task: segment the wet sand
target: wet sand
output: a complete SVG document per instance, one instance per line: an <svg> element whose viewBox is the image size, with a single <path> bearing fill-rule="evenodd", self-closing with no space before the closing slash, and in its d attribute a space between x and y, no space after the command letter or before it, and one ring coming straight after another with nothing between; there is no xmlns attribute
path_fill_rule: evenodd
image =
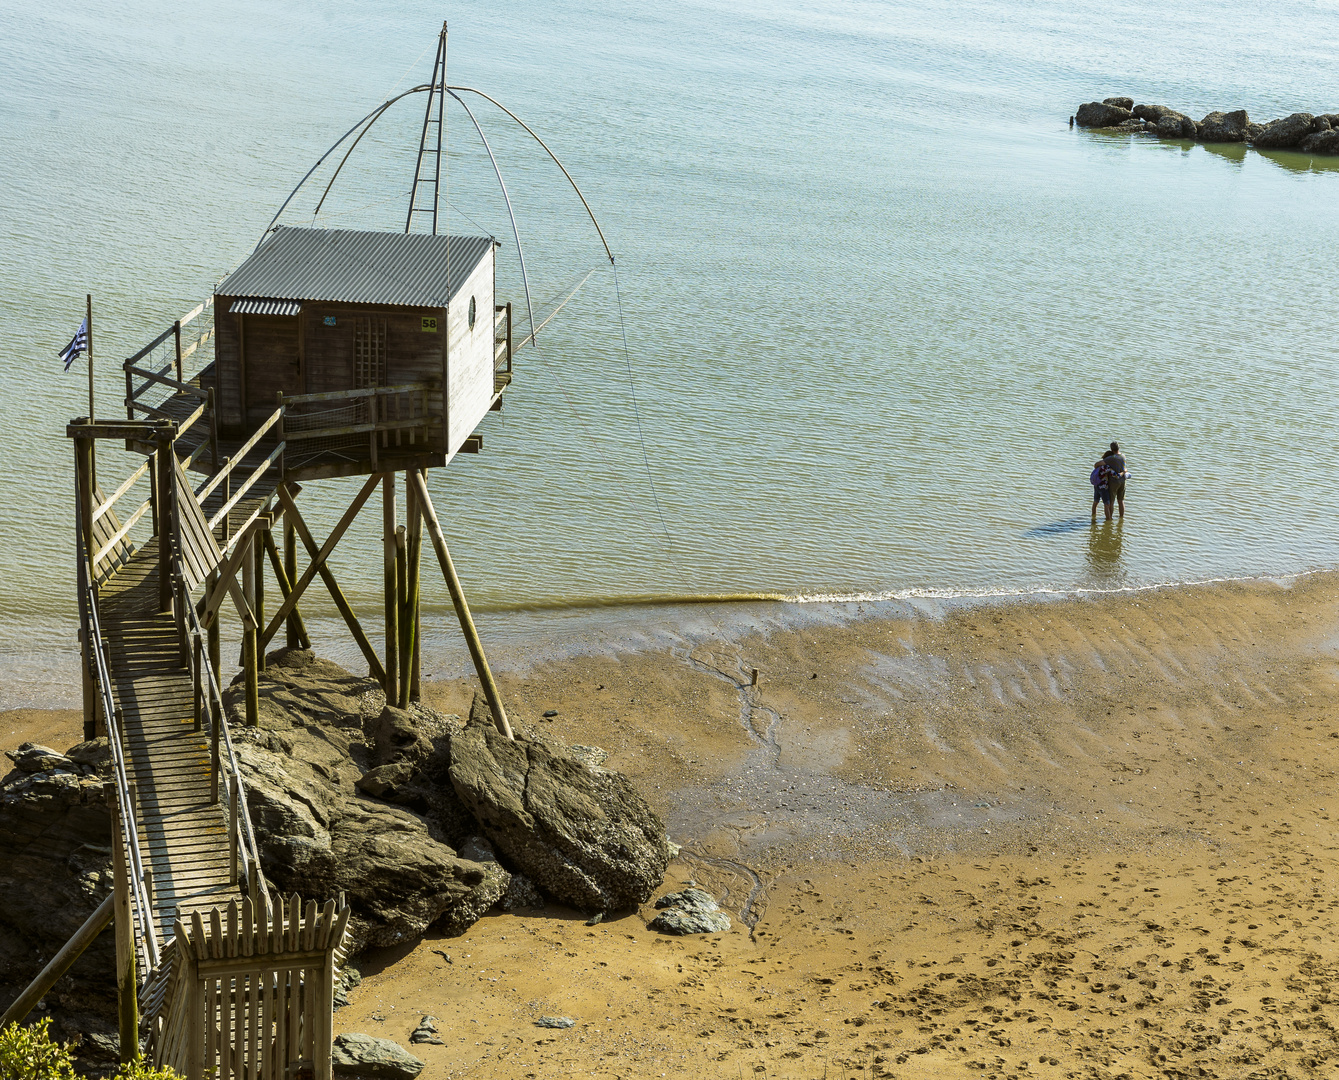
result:
<svg viewBox="0 0 1339 1080"><path fill-rule="evenodd" d="M407 1040L423 1014L437 1016L444 1046L414 1046L434 1077L872 1077L1305 1077L1330 1075L1338 1058L1339 850L1331 817L1339 808L1339 574L1318 574L1289 583L1247 582L964 609L944 614L711 634L630 655L572 656L523 671L499 672L515 723L573 744L596 745L648 795L682 848L665 889L694 881L718 895L736 925L726 934L672 939L647 931L651 908L591 925L563 908L487 916L464 935L363 957L364 982L336 1015L336 1028ZM463 680L430 683L429 700L447 712L464 712L471 691ZM535 1028L539 1015L572 1016L570 1030Z"/></svg>

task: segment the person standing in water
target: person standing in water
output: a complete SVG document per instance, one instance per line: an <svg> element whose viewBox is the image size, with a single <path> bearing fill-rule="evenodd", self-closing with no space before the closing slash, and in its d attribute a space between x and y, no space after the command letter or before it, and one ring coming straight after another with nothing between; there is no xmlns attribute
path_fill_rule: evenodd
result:
<svg viewBox="0 0 1339 1080"><path fill-rule="evenodd" d="M1110 498L1116 501L1119 507L1119 515L1123 520L1125 487L1128 474L1125 457L1121 454L1117 441L1110 444L1110 449L1102 456L1108 472L1107 481ZM1108 503L1108 517L1110 517L1110 503Z"/></svg>
<svg viewBox="0 0 1339 1080"><path fill-rule="evenodd" d="M1097 508L1099 500L1103 503L1105 518L1109 522L1112 518L1112 496L1108 485L1109 477L1105 459L1098 459L1090 475L1090 483L1093 487L1092 521L1096 523Z"/></svg>

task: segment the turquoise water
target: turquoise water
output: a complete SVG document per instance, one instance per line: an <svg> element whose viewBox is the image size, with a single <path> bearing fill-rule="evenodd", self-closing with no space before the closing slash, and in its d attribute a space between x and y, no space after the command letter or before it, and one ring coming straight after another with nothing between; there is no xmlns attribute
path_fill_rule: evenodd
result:
<svg viewBox="0 0 1339 1080"><path fill-rule="evenodd" d="M55 356L95 294L99 413L120 411L119 360L196 302L248 253L291 186L338 134L394 90L425 79L440 19L451 20L450 81L490 91L540 131L580 180L617 252L626 356L613 275L598 271L519 366L504 412L484 422L485 451L432 477L434 496L472 599L488 623L523 635L528 613L631 598L766 594L805 598L1016 592L1281 574L1337 564L1334 367L1339 339L1339 161L1070 131L1065 121L1079 103L1119 92L1194 114L1245 106L1254 118L1339 109L1332 54L1339 4L1280 3L1265 18L1239 4L938 3L570 5L245 4L211 12L148 3L52 6L17 0L0 37L0 594L0 704L73 686L71 470L63 423L86 410L83 371L61 375ZM579 204L543 155L485 105L476 110L498 154L519 216L536 300L552 298L604 256ZM364 141L316 224L401 229L420 112L408 102ZM523 300L505 209L463 112L450 118L452 229L503 238L502 292ZM1130 457L1129 519L1117 529L1088 528L1088 468L1113 437ZM369 515L334 563L355 604L374 613L381 574ZM330 482L304 494L317 521L331 523L350 488ZM291 223L309 223L320 187L298 198ZM109 449L103 470L125 469Z"/></svg>

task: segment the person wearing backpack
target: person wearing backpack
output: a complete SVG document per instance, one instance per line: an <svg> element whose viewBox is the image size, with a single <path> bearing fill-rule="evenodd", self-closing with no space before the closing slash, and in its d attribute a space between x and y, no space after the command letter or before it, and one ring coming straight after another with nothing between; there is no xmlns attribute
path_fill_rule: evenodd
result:
<svg viewBox="0 0 1339 1080"><path fill-rule="evenodd" d="M1124 456L1120 452L1118 443L1114 441L1110 443L1110 449L1102 456L1108 472L1108 487L1111 498L1119 504L1119 515L1123 520L1124 512L1125 483L1129 476ZM1108 518L1110 513L1108 507Z"/></svg>
<svg viewBox="0 0 1339 1080"><path fill-rule="evenodd" d="M1098 459L1090 475L1090 483L1093 487L1092 521L1096 522L1097 507L1100 499L1104 507L1105 519L1109 521L1112 519L1112 499L1111 490L1108 484L1108 468L1105 459Z"/></svg>

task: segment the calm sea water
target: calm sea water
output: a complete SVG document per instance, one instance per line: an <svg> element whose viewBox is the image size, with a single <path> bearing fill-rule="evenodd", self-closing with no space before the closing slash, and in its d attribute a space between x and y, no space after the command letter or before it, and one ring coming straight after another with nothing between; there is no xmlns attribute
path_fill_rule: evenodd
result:
<svg viewBox="0 0 1339 1080"><path fill-rule="evenodd" d="M1230 3L878 3L452 4L47 4L10 0L0 61L0 703L68 700L75 685L69 417L86 411L83 369L62 376L55 356L95 294L99 413L120 411L119 360L201 298L248 253L291 186L337 135L393 91L425 79L441 18L450 19L450 81L490 91L542 133L581 182L618 255L619 278L600 270L519 365L504 411L484 423L485 451L432 477L434 496L484 628L521 636L550 612L623 599L766 594L806 598L1012 592L1292 573L1338 563L1335 368L1339 343L1339 161L1103 136L1066 127L1078 103L1120 92L1192 113L1246 107L1255 118L1339 108L1333 51L1339 8L1332 0L1257 8ZM604 258L597 238L559 173L486 104L476 110L498 154L519 216L537 307ZM401 229L421 106L407 102L362 144L316 224ZM502 237L505 294L523 300L506 213L467 118L450 117L451 229ZM1089 529L1087 470L1111 438L1123 442L1134 474L1124 526ZM381 571L369 514L334 563L355 603L374 614ZM350 488L330 482L304 494L317 521L331 523ZM290 223L309 224L319 186L297 200ZM103 475L125 471L124 453L106 450ZM430 599L435 627L448 612L444 592Z"/></svg>

